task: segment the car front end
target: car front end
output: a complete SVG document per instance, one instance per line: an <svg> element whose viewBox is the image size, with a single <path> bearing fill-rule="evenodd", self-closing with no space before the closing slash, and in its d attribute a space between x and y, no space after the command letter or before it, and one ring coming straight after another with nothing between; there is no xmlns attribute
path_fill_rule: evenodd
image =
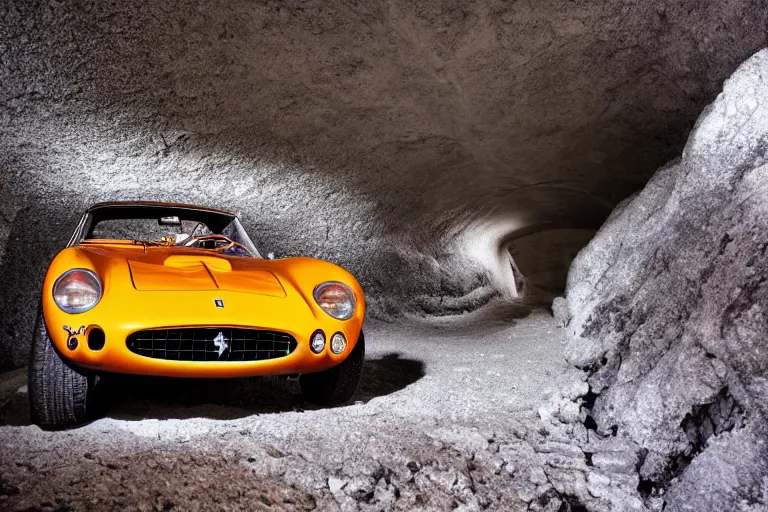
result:
<svg viewBox="0 0 768 512"><path fill-rule="evenodd" d="M75 365L92 371L177 377L235 377L313 373L339 365L354 348L362 329L365 307L362 289L348 271L330 263L304 258L277 260L227 257L194 250L101 243L70 247L61 252L50 266L43 288L43 315L51 341L64 359Z"/></svg>

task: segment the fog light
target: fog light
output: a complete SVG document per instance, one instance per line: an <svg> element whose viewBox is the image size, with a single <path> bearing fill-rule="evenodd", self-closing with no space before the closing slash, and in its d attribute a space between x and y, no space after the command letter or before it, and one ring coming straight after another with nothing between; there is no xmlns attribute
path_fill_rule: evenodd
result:
<svg viewBox="0 0 768 512"><path fill-rule="evenodd" d="M325 335L324 335L323 331L319 330L314 332L311 338L310 347L313 352L317 354L321 353L324 349L326 341Z"/></svg>
<svg viewBox="0 0 768 512"><path fill-rule="evenodd" d="M346 349L347 342L344 336L341 332L336 332L338 333L334 334L331 340L331 351L335 354L340 354Z"/></svg>

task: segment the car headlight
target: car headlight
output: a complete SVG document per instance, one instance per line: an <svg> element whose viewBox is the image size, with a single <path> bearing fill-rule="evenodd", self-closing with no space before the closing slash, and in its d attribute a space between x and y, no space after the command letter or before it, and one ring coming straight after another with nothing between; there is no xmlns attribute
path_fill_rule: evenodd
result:
<svg viewBox="0 0 768 512"><path fill-rule="evenodd" d="M316 302L325 312L334 318L341 320L346 320L352 317L355 311L356 303L354 293L349 287L342 283L338 282L327 282L319 285L314 289L313 295Z"/></svg>
<svg viewBox="0 0 768 512"><path fill-rule="evenodd" d="M56 281L53 288L53 294L54 300L59 308L63 311L69 313L81 313L90 310L100 301L102 293L102 283L98 276L91 270L79 268L70 270L61 275Z"/></svg>
<svg viewBox="0 0 768 512"><path fill-rule="evenodd" d="M317 354L322 352L325 348L326 340L325 335L322 330L318 330L314 332L311 338L310 345L311 351Z"/></svg>
<svg viewBox="0 0 768 512"><path fill-rule="evenodd" d="M342 332L337 332L332 336L331 341L331 351L335 354L339 354L343 353L347 345L346 339Z"/></svg>

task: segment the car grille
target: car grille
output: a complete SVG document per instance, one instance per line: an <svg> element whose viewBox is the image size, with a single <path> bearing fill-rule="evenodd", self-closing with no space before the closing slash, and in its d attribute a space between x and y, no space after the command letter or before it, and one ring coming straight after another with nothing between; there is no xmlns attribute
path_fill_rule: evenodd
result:
<svg viewBox="0 0 768 512"><path fill-rule="evenodd" d="M253 361L273 359L289 355L298 346L295 338L289 334L272 331L249 329L217 328L180 328L164 330L146 330L133 333L127 337L127 348L138 355L152 358L179 361Z"/></svg>

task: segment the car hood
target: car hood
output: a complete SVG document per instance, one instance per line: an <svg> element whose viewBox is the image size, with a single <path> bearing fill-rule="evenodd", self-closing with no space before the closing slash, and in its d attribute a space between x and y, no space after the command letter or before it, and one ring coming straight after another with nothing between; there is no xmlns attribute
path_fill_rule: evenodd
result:
<svg viewBox="0 0 768 512"><path fill-rule="evenodd" d="M125 273L123 269L127 266L133 286L137 291L190 291L223 290L279 297L286 297L286 291L275 274L264 268L265 261L257 258L235 257L213 254L209 251L194 250L185 248L163 248L105 247L81 247L80 250L88 253L89 259L114 276Z"/></svg>
<svg viewBox="0 0 768 512"><path fill-rule="evenodd" d="M286 293L276 276L271 272L255 268L251 265L216 256L200 255L171 255L164 258L127 259L135 289L139 291L194 291L219 289L280 297L285 297Z"/></svg>

